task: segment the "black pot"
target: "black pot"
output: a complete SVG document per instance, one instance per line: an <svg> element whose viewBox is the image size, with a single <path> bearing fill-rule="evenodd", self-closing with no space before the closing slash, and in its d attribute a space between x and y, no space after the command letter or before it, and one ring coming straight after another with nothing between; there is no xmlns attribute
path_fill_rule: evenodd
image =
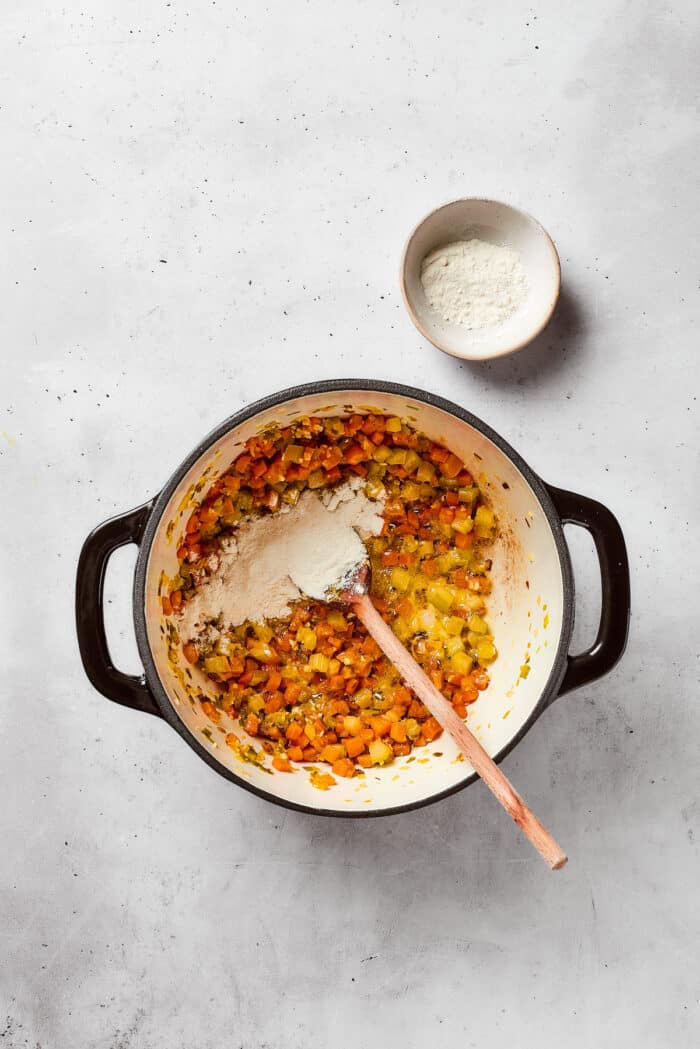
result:
<svg viewBox="0 0 700 1049"><path fill-rule="evenodd" d="M494 588L488 612L500 656L491 667L492 684L470 710L470 725L489 752L499 761L516 745L556 696L591 682L610 671L625 650L630 610L629 568L622 531L610 510L592 499L546 485L499 435L464 409L437 396L397 384L370 380L322 381L283 391L245 408L215 429L188 457L154 500L98 526L87 538L79 559L76 604L78 639L84 668L95 688L112 701L165 719L214 770L237 784L272 801L301 810L339 816L367 816L400 812L440 799L470 784L476 777L445 736L420 752L420 760L399 759L389 768L367 771L366 776L341 781L325 793L316 789L308 772L281 773L246 762L224 743L227 731L245 735L237 723L216 726L207 720L192 693L206 681L188 678L176 645L169 641L159 596L162 574L175 576L178 537L200 491L226 469L248 437L273 420L285 422L299 415L345 414L370 409L404 417L433 439L441 440L460 456L485 488L499 518L502 538L494 549ZM133 593L133 611L137 641L145 672L141 677L126 675L113 666L106 641L103 614L103 581L109 555L128 542L139 546ZM602 582L602 613L597 639L589 650L572 658L568 652L574 622L574 592L570 562L562 525L568 521L590 530L598 553Z"/></svg>

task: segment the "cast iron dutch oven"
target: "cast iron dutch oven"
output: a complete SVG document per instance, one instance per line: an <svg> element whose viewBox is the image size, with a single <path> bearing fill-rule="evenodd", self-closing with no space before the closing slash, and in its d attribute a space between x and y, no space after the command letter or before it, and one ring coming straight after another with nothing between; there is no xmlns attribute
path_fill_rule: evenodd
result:
<svg viewBox="0 0 700 1049"><path fill-rule="evenodd" d="M227 730L245 736L239 724L212 726L191 694L194 688L206 688L206 679L187 676L164 619L158 594L162 579L177 574L176 552L185 523L199 492L230 465L246 439L274 420L283 423L303 414L321 416L373 410L402 417L459 455L484 488L501 524L501 536L494 550L494 588L489 604L489 618L500 655L491 668L492 683L470 710L470 725L493 757L503 759L557 696L604 676L620 658L626 645L630 607L629 567L622 532L613 514L596 500L546 485L502 438L472 414L440 397L394 383L364 380L336 380L297 387L272 395L238 412L205 438L173 475L159 495L143 505L98 526L86 540L80 557L77 579L77 630L83 665L92 685L110 700L166 720L205 762L227 779L271 801L302 810L341 816L392 814L436 801L470 784L476 778L471 767L459 759L452 741L444 736L419 752L421 760L398 759L389 769L368 770L366 776L343 780L325 793L315 788L306 770L290 775L243 761L224 743ZM129 542L139 546L133 593L134 623L144 674L137 677L120 672L111 662L103 620L103 584L107 560L116 549ZM576 656L568 654L574 619L574 592L570 562L562 525L568 522L587 528L595 541L602 579L602 610L598 635L590 650Z"/></svg>

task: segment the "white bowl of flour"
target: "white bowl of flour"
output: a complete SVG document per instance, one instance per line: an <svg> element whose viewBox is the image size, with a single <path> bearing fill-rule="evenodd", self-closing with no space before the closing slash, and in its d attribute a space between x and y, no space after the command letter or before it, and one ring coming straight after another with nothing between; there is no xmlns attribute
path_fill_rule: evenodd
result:
<svg viewBox="0 0 700 1049"><path fill-rule="evenodd" d="M554 312L560 289L560 265L556 248L545 230L529 215L498 201L468 198L446 204L424 217L408 239L401 264L401 290L410 316L417 329L439 349L462 359L481 360L506 355L524 347L543 330Z"/></svg>

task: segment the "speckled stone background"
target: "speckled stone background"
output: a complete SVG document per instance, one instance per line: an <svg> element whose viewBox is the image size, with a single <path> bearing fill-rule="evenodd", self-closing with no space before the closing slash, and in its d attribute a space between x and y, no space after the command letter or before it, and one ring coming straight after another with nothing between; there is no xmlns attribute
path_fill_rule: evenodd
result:
<svg viewBox="0 0 700 1049"><path fill-rule="evenodd" d="M200 3L25 0L4 10L1 50L2 380L0 402L2 735L0 1048L5 1049L307 1049L311 1046L424 1048L545 1046L683 1049L699 1043L698 939L698 492L698 12L696 4L508 2ZM628 655L609 678L556 702L504 766L569 851L570 867L552 876L479 785L432 808L382 821L334 822L276 809L215 776L164 723L116 707L92 691L79 665L73 622L73 576L82 539L94 524L153 495L202 434L246 402L297 381L343 375L400 378L463 403L505 435L546 480L599 497L618 513L629 541L634 607ZM550 230L560 249L566 290L556 320L531 349L493 365L464 366L423 343L403 312L396 279L401 247L412 224L431 207L454 196L482 194L524 205ZM120 666L138 667L128 611L133 550L115 556L108 582L110 633ZM590 543L574 532L581 648L594 631L598 587Z"/></svg>

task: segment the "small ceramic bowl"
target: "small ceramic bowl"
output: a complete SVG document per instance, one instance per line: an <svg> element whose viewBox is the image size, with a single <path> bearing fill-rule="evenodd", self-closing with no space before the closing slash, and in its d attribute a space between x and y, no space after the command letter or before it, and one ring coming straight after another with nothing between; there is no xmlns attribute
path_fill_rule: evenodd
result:
<svg viewBox="0 0 700 1049"><path fill-rule="evenodd" d="M466 198L446 204L427 215L416 227L408 239L401 263L401 289L409 315L417 329L438 348L456 357L472 360L483 360L506 355L524 347L544 329L553 314L560 291L560 262L554 243L539 223L527 214L511 206L492 200ZM421 263L430 252L447 244L473 238L510 248L519 254L529 288L525 301L508 319L496 326L471 330L458 323L445 322L428 302L421 281Z"/></svg>

